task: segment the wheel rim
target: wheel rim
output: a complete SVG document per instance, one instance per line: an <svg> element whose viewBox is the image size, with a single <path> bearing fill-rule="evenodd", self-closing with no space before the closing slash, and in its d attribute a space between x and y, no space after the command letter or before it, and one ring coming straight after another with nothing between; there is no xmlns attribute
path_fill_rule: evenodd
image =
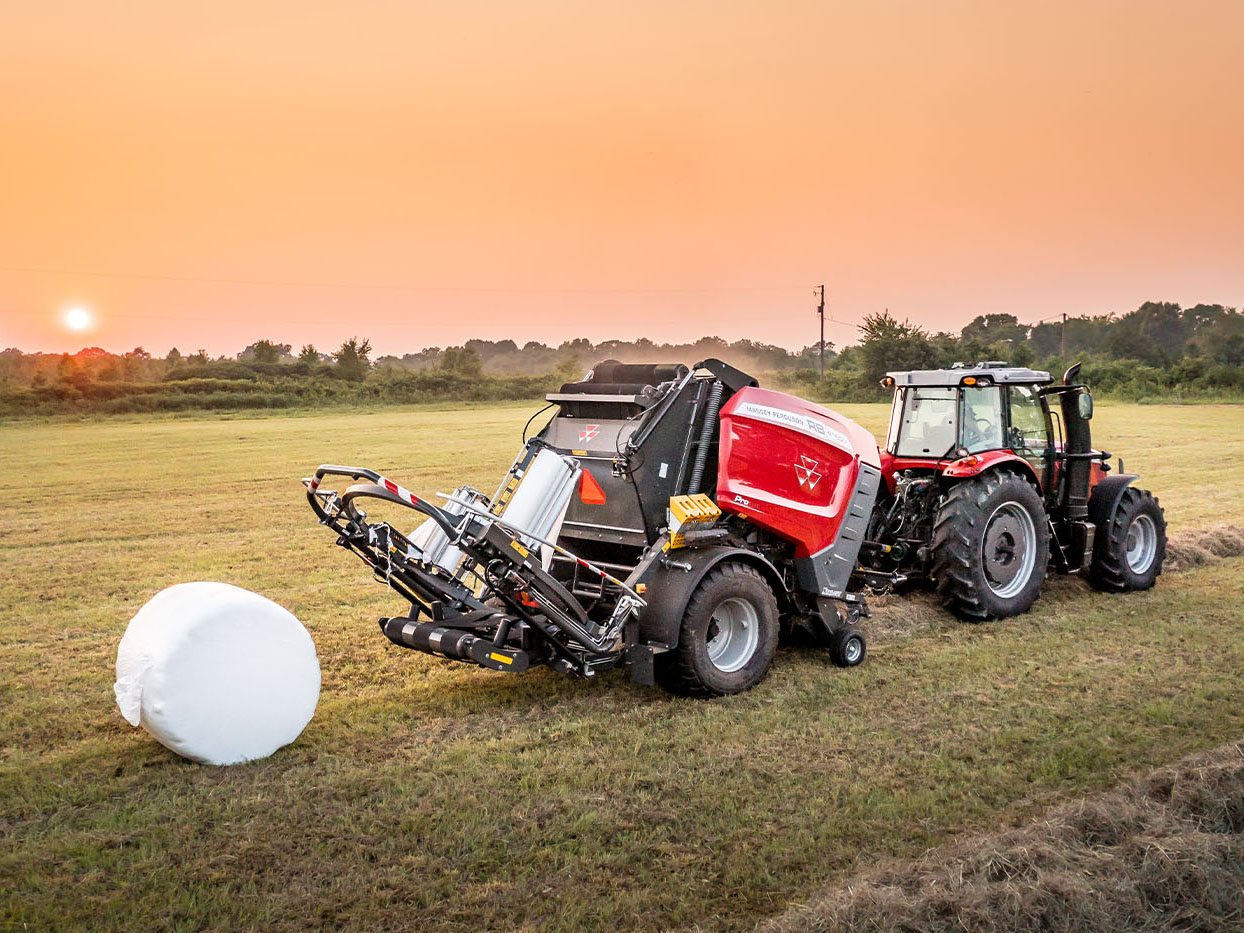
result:
<svg viewBox="0 0 1244 933"><path fill-rule="evenodd" d="M1017 502L1006 502L997 507L986 524L982 547L982 556L986 580L992 592L1000 598L1012 598L1023 590L1031 578L1035 565L1037 547L1036 528L1030 513Z"/></svg>
<svg viewBox="0 0 1244 933"><path fill-rule="evenodd" d="M1147 515L1137 515L1128 528L1126 539L1126 559L1129 567L1133 573L1142 574L1148 571L1152 565L1156 556L1157 546L1157 530L1152 518Z"/></svg>
<svg viewBox="0 0 1244 933"><path fill-rule="evenodd" d="M858 638L854 637L850 637L845 642L843 646L843 656L848 665L852 665L858 662L862 654L863 649L862 644Z"/></svg>
<svg viewBox="0 0 1244 933"><path fill-rule="evenodd" d="M755 607L744 599L732 597L723 601L714 611L710 619L707 635L708 660L719 670L727 673L736 671L745 666L755 653L759 640L759 618Z"/></svg>

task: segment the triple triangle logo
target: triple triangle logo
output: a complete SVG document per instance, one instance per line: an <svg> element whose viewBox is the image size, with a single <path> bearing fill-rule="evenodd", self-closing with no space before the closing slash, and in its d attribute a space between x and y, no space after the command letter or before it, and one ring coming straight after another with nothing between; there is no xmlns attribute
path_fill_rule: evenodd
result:
<svg viewBox="0 0 1244 933"><path fill-rule="evenodd" d="M800 487L805 488L810 492L814 490L823 474L817 471L820 462L805 455L800 455L799 462L792 464Z"/></svg>

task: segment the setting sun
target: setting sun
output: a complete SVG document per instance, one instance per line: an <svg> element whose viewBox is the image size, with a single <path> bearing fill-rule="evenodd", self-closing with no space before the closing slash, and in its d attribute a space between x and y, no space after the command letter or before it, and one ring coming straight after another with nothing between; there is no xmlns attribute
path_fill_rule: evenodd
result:
<svg viewBox="0 0 1244 933"><path fill-rule="evenodd" d="M91 328L94 322L93 314L87 309L82 307L75 307L68 310L64 316L64 324L70 331L79 332L83 332Z"/></svg>

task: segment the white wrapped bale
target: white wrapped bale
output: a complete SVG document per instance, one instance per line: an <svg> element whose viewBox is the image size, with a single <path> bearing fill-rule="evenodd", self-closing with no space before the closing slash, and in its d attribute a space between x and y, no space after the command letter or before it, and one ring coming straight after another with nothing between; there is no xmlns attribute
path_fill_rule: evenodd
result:
<svg viewBox="0 0 1244 933"><path fill-rule="evenodd" d="M300 622L287 610L262 596L232 585L212 582L196 582L172 586L155 595L132 619L117 650L115 696L123 717L134 726L142 726L160 743L180 755L205 764L229 765L266 757L298 737L314 713L320 689L320 671L312 638Z"/></svg>

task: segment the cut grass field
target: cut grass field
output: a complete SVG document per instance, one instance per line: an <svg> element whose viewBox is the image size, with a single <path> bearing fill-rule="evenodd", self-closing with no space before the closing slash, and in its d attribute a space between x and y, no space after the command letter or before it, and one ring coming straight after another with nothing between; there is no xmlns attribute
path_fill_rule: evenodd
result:
<svg viewBox="0 0 1244 933"><path fill-rule="evenodd" d="M402 607L316 524L296 480L320 462L370 464L425 495L468 481L490 492L517 448L520 429L534 406L514 406L250 419L0 425L0 489L8 505L0 527L0 925L128 927L297 927L348 922L362 927L745 928L886 857L916 855L957 835L1013 823L1135 773L1244 736L1244 559L1230 558L1161 578L1155 591L1119 597L1090 592L1078 579L1053 580L1032 614L1004 623L964 626L928 607L890 600L876 626L868 663L845 673L811 650L783 649L769 678L752 693L715 702L688 701L630 685L621 673L587 684L538 670L517 678L457 665L389 646L374 621ZM131 614L162 586L194 579L228 580L289 607L313 632L324 674L319 711L299 741L265 761L222 770L182 762L120 719L111 692L116 645ZM1159 495L1175 534L1221 522L1244 525L1244 408L1099 405L1094 435ZM842 407L877 432L888 415L880 406Z"/></svg>

